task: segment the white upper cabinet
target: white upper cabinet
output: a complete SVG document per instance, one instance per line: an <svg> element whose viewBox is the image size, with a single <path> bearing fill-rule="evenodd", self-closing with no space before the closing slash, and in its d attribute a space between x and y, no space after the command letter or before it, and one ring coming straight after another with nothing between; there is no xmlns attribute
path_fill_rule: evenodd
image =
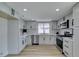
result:
<svg viewBox="0 0 79 59"><path fill-rule="evenodd" d="M74 26L79 26L79 4L78 4L74 7L73 8L73 16L74 22Z"/></svg>
<svg viewBox="0 0 79 59"><path fill-rule="evenodd" d="M27 22L27 29L36 29L36 22Z"/></svg>

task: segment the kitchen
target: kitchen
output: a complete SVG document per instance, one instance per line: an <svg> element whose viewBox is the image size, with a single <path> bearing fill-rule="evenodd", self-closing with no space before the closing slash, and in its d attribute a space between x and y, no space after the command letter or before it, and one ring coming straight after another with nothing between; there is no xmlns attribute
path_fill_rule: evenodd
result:
<svg viewBox="0 0 79 59"><path fill-rule="evenodd" d="M79 57L79 34L78 36L79 32L79 15L78 17L79 11L79 3L71 2L40 2L6 2L4 3L0 3L0 28L1 26L0 33L0 49L0 57L14 56L33 56L33 54L36 58L37 54L39 56L56 56L63 57L61 56L68 57ZM65 9L66 7L67 9L67 10ZM20 8L18 7L21 6ZM5 41L5 45L4 43ZM35 52L35 56L34 54ZM2 8L3 7L5 8ZM25 9L26 8L28 9Z"/></svg>

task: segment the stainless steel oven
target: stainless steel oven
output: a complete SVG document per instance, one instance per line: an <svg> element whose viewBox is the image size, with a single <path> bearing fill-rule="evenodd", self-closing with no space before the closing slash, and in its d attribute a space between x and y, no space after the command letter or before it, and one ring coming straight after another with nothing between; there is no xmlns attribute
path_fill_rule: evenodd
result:
<svg viewBox="0 0 79 59"><path fill-rule="evenodd" d="M63 48L63 38L59 36L56 37L56 42L57 46L59 46L62 50Z"/></svg>

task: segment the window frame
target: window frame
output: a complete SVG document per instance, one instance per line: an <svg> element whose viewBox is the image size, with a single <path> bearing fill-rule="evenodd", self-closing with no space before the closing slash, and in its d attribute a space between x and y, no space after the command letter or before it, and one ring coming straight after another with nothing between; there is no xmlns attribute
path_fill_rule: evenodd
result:
<svg viewBox="0 0 79 59"><path fill-rule="evenodd" d="M50 34L50 25L51 24L47 23L38 23L38 34ZM43 28L42 27L43 32L41 33L39 33L39 24L43 24ZM49 25L46 29L44 25L46 24L49 24ZM46 31L44 30L49 29L49 33L44 32Z"/></svg>

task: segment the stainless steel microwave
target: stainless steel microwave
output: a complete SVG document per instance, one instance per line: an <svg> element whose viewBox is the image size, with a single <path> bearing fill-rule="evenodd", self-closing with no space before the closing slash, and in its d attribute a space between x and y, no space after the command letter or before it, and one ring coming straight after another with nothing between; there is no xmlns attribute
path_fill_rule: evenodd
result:
<svg viewBox="0 0 79 59"><path fill-rule="evenodd" d="M69 20L67 20L61 24L61 28L69 28Z"/></svg>

